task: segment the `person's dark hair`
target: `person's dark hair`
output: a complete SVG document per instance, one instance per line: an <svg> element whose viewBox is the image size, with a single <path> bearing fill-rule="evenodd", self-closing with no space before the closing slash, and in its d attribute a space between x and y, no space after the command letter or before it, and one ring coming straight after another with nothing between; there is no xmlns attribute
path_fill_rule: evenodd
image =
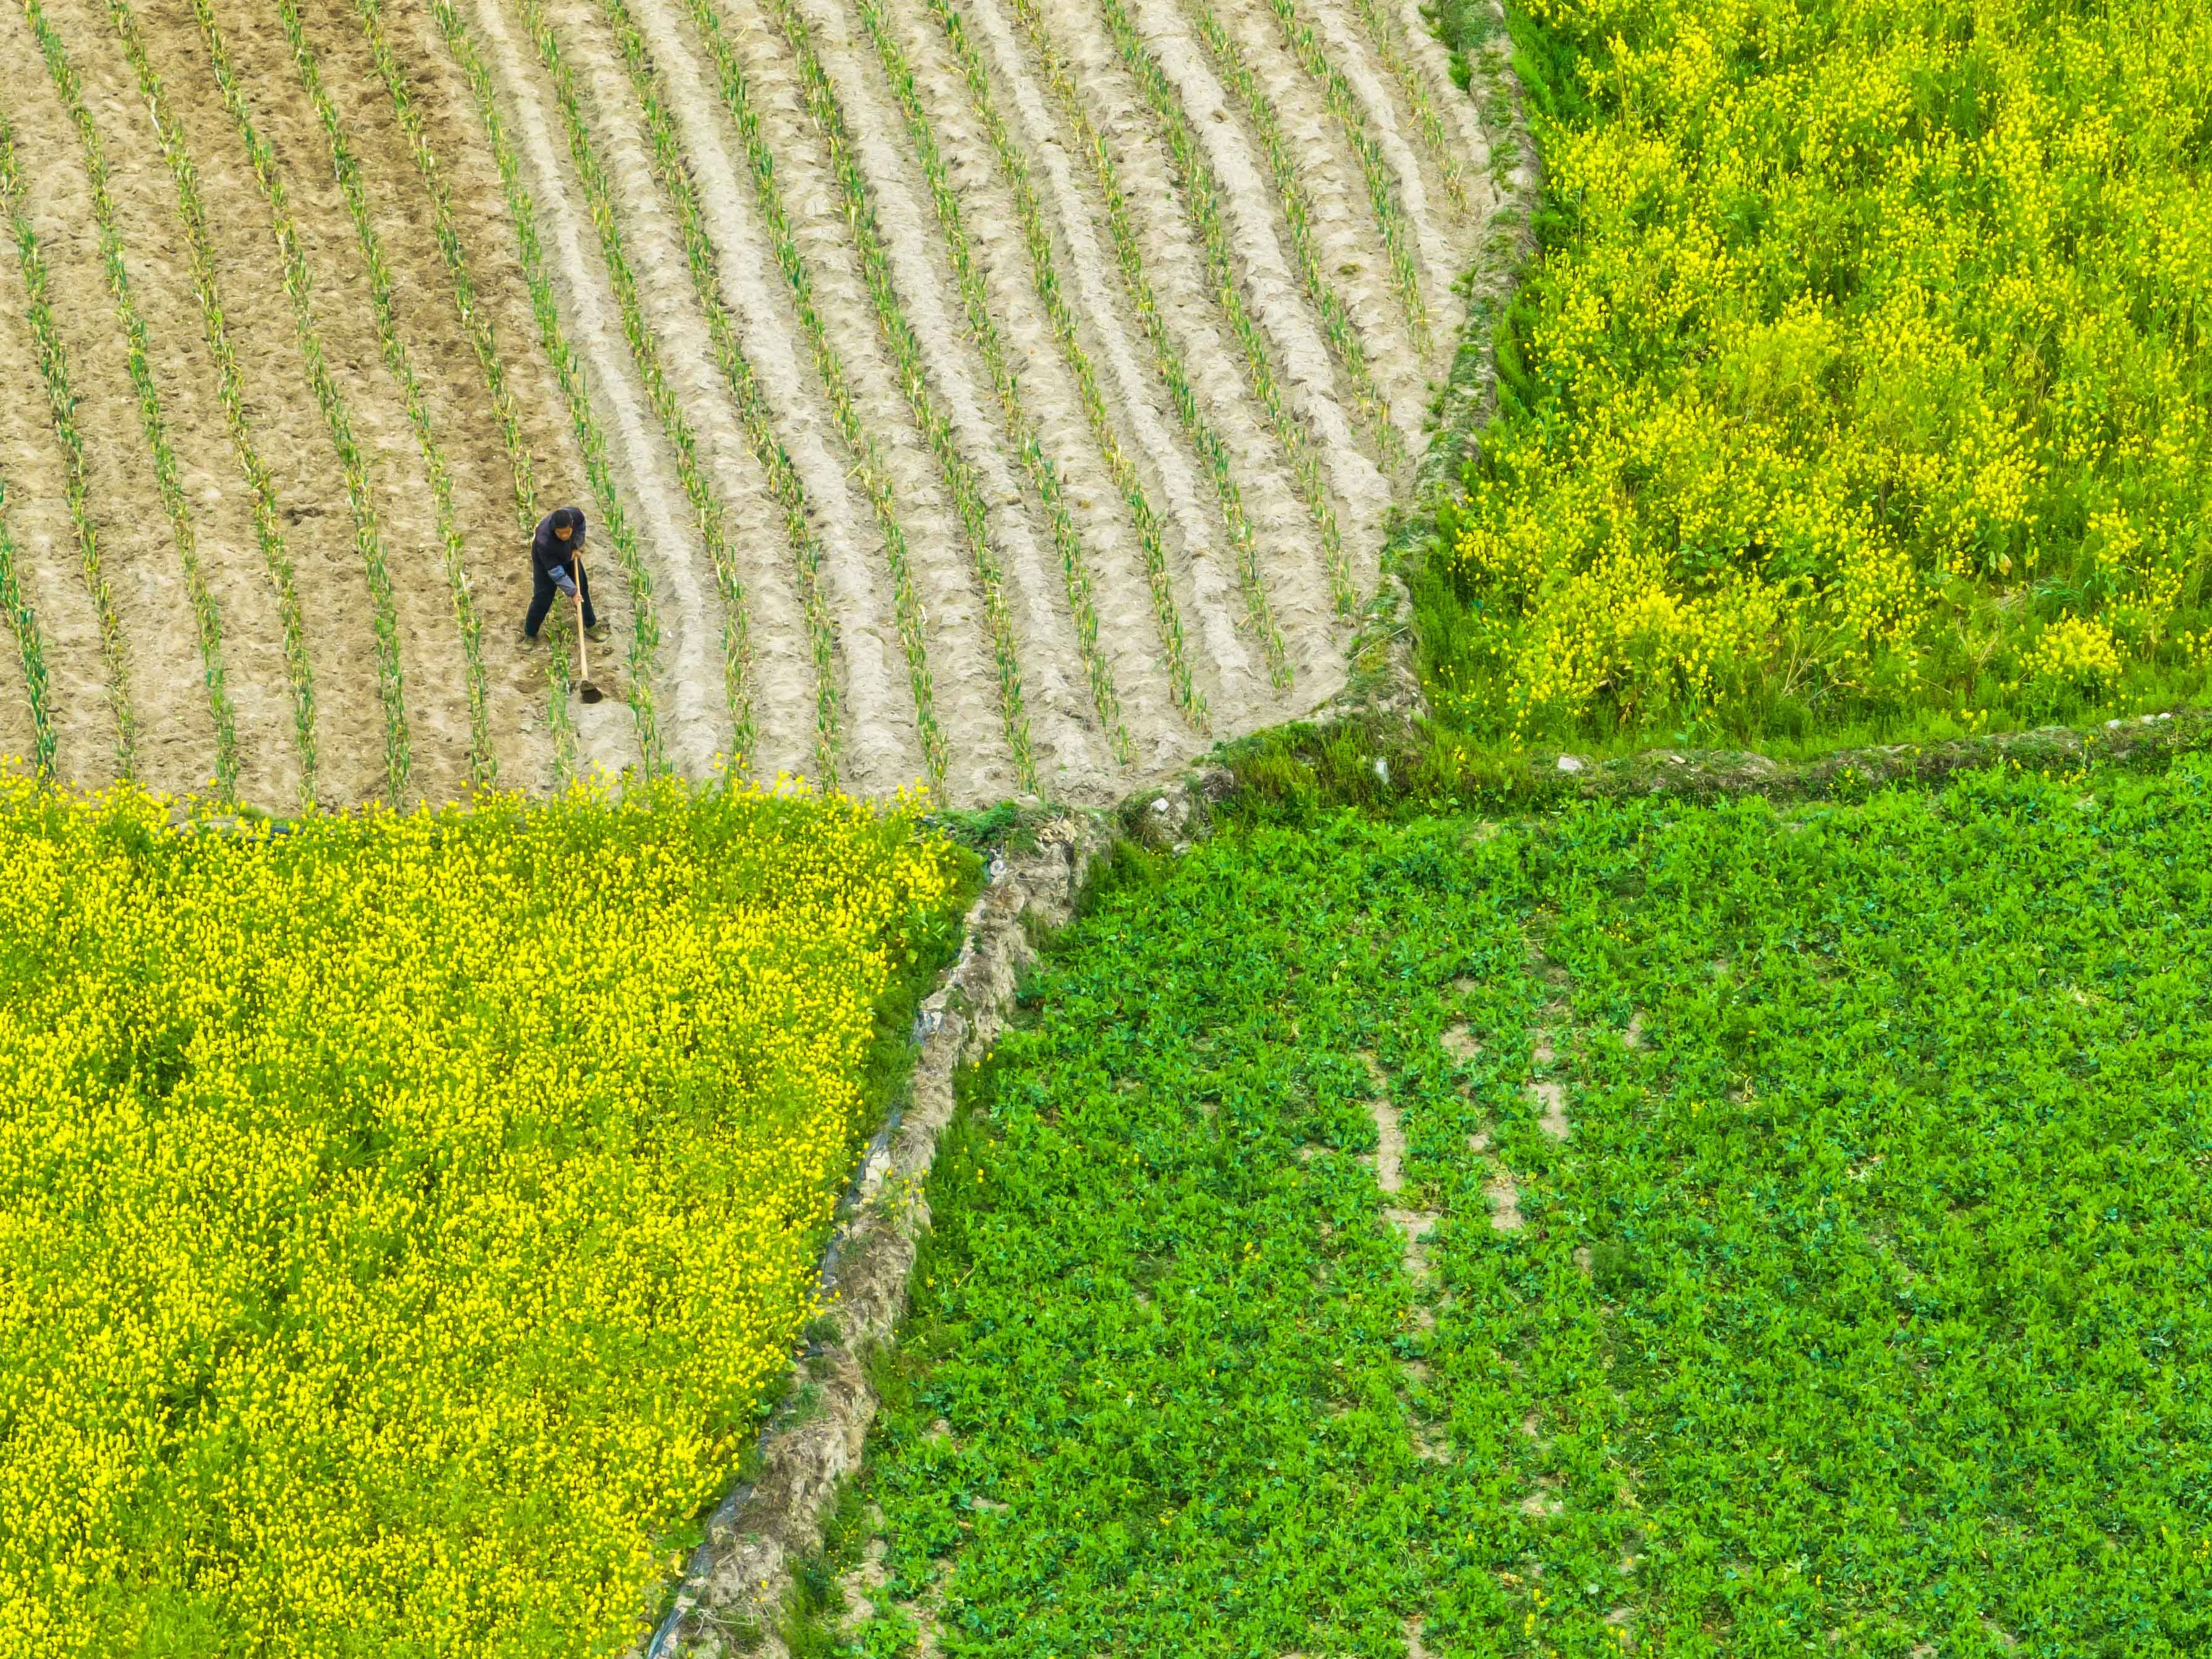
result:
<svg viewBox="0 0 2212 1659"><path fill-rule="evenodd" d="M566 531L574 532L582 515L572 507L563 507L556 509L551 516L553 528L556 531Z"/></svg>

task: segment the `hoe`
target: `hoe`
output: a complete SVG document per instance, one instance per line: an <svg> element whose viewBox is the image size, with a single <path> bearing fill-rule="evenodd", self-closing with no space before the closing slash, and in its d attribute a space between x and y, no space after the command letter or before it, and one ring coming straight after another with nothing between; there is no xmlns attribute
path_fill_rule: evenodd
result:
<svg viewBox="0 0 2212 1659"><path fill-rule="evenodd" d="M581 701L585 705L594 705L602 701L605 693L590 678L586 636L582 609L581 565L578 563L579 580L574 598L580 676L577 689Z"/></svg>

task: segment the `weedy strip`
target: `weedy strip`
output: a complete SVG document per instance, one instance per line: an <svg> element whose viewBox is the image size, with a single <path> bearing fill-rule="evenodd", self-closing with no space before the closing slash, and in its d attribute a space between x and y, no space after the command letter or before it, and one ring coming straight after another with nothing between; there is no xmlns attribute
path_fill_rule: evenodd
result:
<svg viewBox="0 0 2212 1659"><path fill-rule="evenodd" d="M150 365L149 333L132 295L110 188L104 143L84 104L76 71L36 0L25 0L24 11L82 148L106 282L126 344L126 368L138 402L141 426L152 455L158 490L179 555L193 618L215 732L216 796L228 804L236 799L238 764L235 710L227 689L220 615L199 562L194 525Z"/></svg>
<svg viewBox="0 0 2212 1659"><path fill-rule="evenodd" d="M176 193L179 216L207 343L217 369L219 395L235 458L252 495L257 544L278 603L300 767L299 800L303 809L313 807L318 769L313 685L290 556L280 526L274 482L259 452L247 412L241 376L224 317L209 225L194 164L137 32L136 19L125 0L108 0L108 9L143 99ZM91 149L92 124L82 101L81 85L33 0L26 0L26 13L40 35L51 76Z"/></svg>
<svg viewBox="0 0 2212 1659"><path fill-rule="evenodd" d="M1133 467L1106 422L1106 409L1053 264L1053 242L1029 176L1029 161L1009 134L991 94L991 76L950 0L928 0L969 87L969 94L1016 204L1038 295L1075 374L1101 450L1135 508L1151 516ZM1200 410L1180 351L1168 337L1133 238L1124 242L1125 223L1114 232L1124 287L1143 322L1153 362L1187 436L1209 468L1245 601L1245 624L1259 641L1272 684L1290 687L1290 659L1259 569L1259 558L1227 447ZM914 90L914 76L896 43L876 20L881 13L876 0L863 0L860 9L920 149L926 149L932 191L939 191L943 161ZM947 240L957 242L957 264L968 274L967 234L957 229L958 199L943 190L940 218L948 213ZM1113 191L1108 210L1128 217L1128 206Z"/></svg>
<svg viewBox="0 0 2212 1659"><path fill-rule="evenodd" d="M452 283L457 314L468 337L499 426L511 474L517 526L522 543L530 540L539 517L534 465L489 316L479 307L465 247L454 217L450 191L428 140L422 116L383 25L380 0L356 0L356 9L380 80L392 102L431 207L433 233ZM575 731L568 702L572 677L565 649L547 652L549 690L546 715L555 744L555 784L564 787L575 775ZM553 627L565 630L566 622L556 610Z"/></svg>
<svg viewBox="0 0 2212 1659"><path fill-rule="evenodd" d="M822 589L820 541L809 522L805 487L775 431L771 410L740 344L722 293L717 264L673 117L642 37L622 0L603 0L603 10L617 37L648 126L653 170L680 227L694 290L707 317L716 359L736 404L749 445L767 475L772 495L779 506L799 583L816 672L817 742L826 755L834 746L839 720L836 636ZM888 525L884 538L894 582L896 617L907 662L928 781L933 789L944 786L947 744L938 722L923 628L901 523L885 483L878 522Z"/></svg>
<svg viewBox="0 0 2212 1659"><path fill-rule="evenodd" d="M744 72L711 0L687 0L690 14L712 56L723 101L743 141L761 209L843 441L854 460L854 475L867 494L888 544L903 559L905 542L896 518L893 489L873 438L861 422L843 366L812 297L811 281L796 243L775 170L775 153L767 143ZM895 352L912 343L915 356L900 359L900 384L915 422L928 443L959 520L984 599L1000 683L1002 720L1018 779L1032 793L1038 787L1011 613L1005 599L1003 576L989 543L984 502L974 468L957 450L948 422L927 388L910 329L900 333L886 319L883 325Z"/></svg>
<svg viewBox="0 0 2212 1659"><path fill-rule="evenodd" d="M27 700L33 729L33 762L41 777L54 776L56 748L43 635L34 611L22 593L17 570L18 556L7 520L8 483L4 472L0 472L0 612L15 645L25 680Z"/></svg>
<svg viewBox="0 0 2212 1659"><path fill-rule="evenodd" d="M520 0L519 9L553 90L635 366L673 454L680 484L690 501L722 597L724 690L733 726L733 769L745 771L757 749L757 731L750 703L750 611L727 541L726 509L700 463L697 436L667 380L657 338L646 318L608 178L575 90L574 76L538 0ZM817 686L817 763L824 790L836 788L841 744L834 687L825 697Z"/></svg>
<svg viewBox="0 0 2212 1659"><path fill-rule="evenodd" d="M1324 337L1347 376L1356 405L1368 423L1388 469L1394 469L1407 458L1403 439L1390 422L1388 404L1374 380L1364 345L1340 294L1325 276L1313 233L1313 205L1297 161L1285 140L1275 110L1237 42L1227 31L1209 0L1188 0L1188 9L1218 72L1243 100L1269 166L1304 286L1322 322Z"/></svg>
<svg viewBox="0 0 2212 1659"><path fill-rule="evenodd" d="M1024 155L1010 137L988 92L988 83L954 13L933 0L933 9L961 56L972 103L1012 192L1030 261L1032 284L1076 384L1087 424L1111 477L1128 505L1144 556L1176 702L1197 729L1207 729L1205 694L1193 686L1181 615L1170 583L1161 520L1151 503L1137 469L1119 440L1059 283L1051 244ZM959 282L970 325L1004 401L1015 390L1002 331L998 327L932 124L921 101L912 67L889 28L879 0L859 0L859 11L906 121ZM1273 632L1263 592L1255 619L1273 672L1283 668L1280 637Z"/></svg>
<svg viewBox="0 0 2212 1659"><path fill-rule="evenodd" d="M1099 0L1119 55L1150 105L1170 155L1185 215L1201 246L1217 302L1243 352L1251 387L1290 463L1297 490L1320 532L1334 604L1340 616L1351 617L1359 601L1311 435L1285 404L1267 343L1243 301L1236 260L1219 214L1225 191L1200 150L1175 88L1143 41L1121 0ZM1031 0L1010 1L1047 64L1073 124L1091 136L1083 147L1104 178L1111 155L1083 109L1083 94L1048 36L1042 15Z"/></svg>
<svg viewBox="0 0 2212 1659"><path fill-rule="evenodd" d="M431 13L449 52L468 82L497 167L543 345L563 394L573 433L584 456L588 485L630 587L634 614L624 690L634 718L644 772L652 776L666 769L653 684L659 635L651 579L637 549L635 531L622 507L607 462L604 434L591 409L581 363L562 330L536 226L535 209L498 106L495 84L452 0L430 0Z"/></svg>
<svg viewBox="0 0 2212 1659"><path fill-rule="evenodd" d="M353 526L356 548L369 584L385 727L386 798L395 805L402 800L412 766L395 603L365 455L355 437L346 401L328 368L312 302L312 281L273 152L255 128L240 87L210 0L191 0L224 106L230 113L266 204L282 264L282 283L292 307L297 339L309 382L337 454ZM112 3L127 9L128 0L112 0Z"/></svg>
<svg viewBox="0 0 2212 1659"><path fill-rule="evenodd" d="M1357 95L1293 0L1270 0L1285 42L1310 78L1321 87L1327 107L1336 118L1359 162L1376 224L1383 240L1417 352L1426 356L1431 342L1427 310L1420 291L1419 275L1408 244L1408 228L1392 173L1379 149L1368 132Z"/></svg>
<svg viewBox="0 0 2212 1659"><path fill-rule="evenodd" d="M870 198L834 88L812 48L805 18L789 0L774 0L770 6L797 64L804 100L824 143L878 320L900 367L901 379L950 479L954 459L958 459L960 513L973 540L986 534L981 492L971 465L957 454L950 426L927 400L921 346L897 296ZM1065 501L1057 469L1042 447L1038 430L1012 379L995 376L994 381L1017 453L1047 514L1095 708L1118 759L1127 764L1133 753L1110 666L1099 646L1098 624L1087 561Z"/></svg>
<svg viewBox="0 0 2212 1659"><path fill-rule="evenodd" d="M471 769L473 783L488 787L496 781L496 762L489 732L479 617L470 586L465 544L455 516L452 477L431 422L428 404L393 313L393 281L374 222L361 173L336 109L323 83L318 60L306 40L295 0L277 0L278 11L301 79L329 143L333 170L347 203L364 260L380 352L389 373L398 386L428 477L446 576L462 649L471 734Z"/></svg>
<svg viewBox="0 0 2212 1659"><path fill-rule="evenodd" d="M129 694L127 654L123 632L101 561L97 528L90 512L85 468L85 441L76 419L76 398L71 384L66 350L51 310L49 272L25 203L12 125L0 114L0 208L9 218L27 301L27 313L53 430L64 452L66 504L78 550L81 578L94 606L100 634L104 690L115 727L115 751L119 775L131 780L136 770L136 720Z"/></svg>

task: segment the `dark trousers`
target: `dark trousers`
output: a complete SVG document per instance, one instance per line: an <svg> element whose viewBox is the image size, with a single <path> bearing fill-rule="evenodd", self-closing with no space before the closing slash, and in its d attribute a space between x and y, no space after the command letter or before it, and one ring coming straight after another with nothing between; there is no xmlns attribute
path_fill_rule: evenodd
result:
<svg viewBox="0 0 2212 1659"><path fill-rule="evenodd" d="M556 599L566 599L553 581L543 572L533 568L534 584L532 599L525 622L525 636L534 640ZM586 628L595 627L598 622L592 601L587 576L580 566L573 568L582 599L583 619Z"/></svg>

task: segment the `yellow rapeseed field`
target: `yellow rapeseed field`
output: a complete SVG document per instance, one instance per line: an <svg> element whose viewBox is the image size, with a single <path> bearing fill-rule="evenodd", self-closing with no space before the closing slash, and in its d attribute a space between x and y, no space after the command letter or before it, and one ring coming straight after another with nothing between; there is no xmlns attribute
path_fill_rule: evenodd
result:
<svg viewBox="0 0 2212 1659"><path fill-rule="evenodd" d="M1863 721L1973 730L1992 714L2030 719L2104 700L2185 696L2212 666L2212 362L2201 335L2212 295L2212 9L2191 0L1523 0L1516 27L1547 179L1543 249L1500 351L1503 411L1444 526L1426 630L1438 713L1478 734L1599 736L1687 721L1753 738Z"/></svg>
<svg viewBox="0 0 2212 1659"><path fill-rule="evenodd" d="M659 785L617 798L581 791L544 805L482 797L469 810L307 819L286 834L174 823L172 805L129 792L69 798L17 779L0 786L0 1653L49 1655L574 1655L617 1651L629 1641L688 1522L727 1480L812 1304L814 1261L872 1103L864 1097L879 998L950 937L962 878L910 808Z"/></svg>

